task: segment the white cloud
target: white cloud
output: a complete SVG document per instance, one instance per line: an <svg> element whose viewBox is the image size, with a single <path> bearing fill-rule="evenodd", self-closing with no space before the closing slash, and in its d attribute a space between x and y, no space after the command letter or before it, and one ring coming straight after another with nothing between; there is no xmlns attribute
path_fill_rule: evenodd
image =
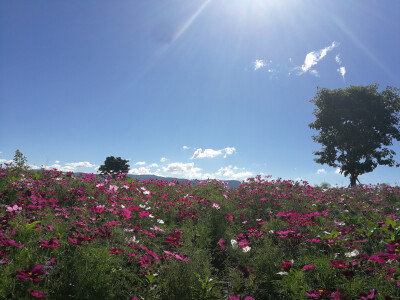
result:
<svg viewBox="0 0 400 300"><path fill-rule="evenodd" d="M154 163L153 163L149 166L150 168L154 167L158 167L158 164Z"/></svg>
<svg viewBox="0 0 400 300"><path fill-rule="evenodd" d="M160 162L165 162L167 159L164 157L163 156L160 160Z"/></svg>
<svg viewBox="0 0 400 300"><path fill-rule="evenodd" d="M186 150L190 148L189 147L184 145L182 148L184 149L182 150Z"/></svg>
<svg viewBox="0 0 400 300"><path fill-rule="evenodd" d="M135 165L144 165L147 163L144 161L138 161L140 162L136 162Z"/></svg>
<svg viewBox="0 0 400 300"><path fill-rule="evenodd" d="M205 149L204 152L202 148L200 148L196 149L191 158L191 159L204 158L213 158L220 155L224 155L224 159L225 158L229 155L232 155L237 150L233 147L226 147L226 148L218 150L209 149Z"/></svg>
<svg viewBox="0 0 400 300"><path fill-rule="evenodd" d="M185 178L194 179L192 178L203 179L203 175L201 173L201 169L197 167L194 166L194 163L183 163L176 162L172 163L169 163L167 167L163 167L163 172L174 175L179 175L184 177Z"/></svg>
<svg viewBox="0 0 400 300"><path fill-rule="evenodd" d="M58 170L64 172L74 172L78 171L79 168L96 168L96 165L86 161L84 162L79 162L67 163L63 166L58 162L60 161L55 161L59 163L57 163L50 165L42 165L39 167L34 165L30 166L35 169L39 168L43 168L47 170L57 169Z"/></svg>
<svg viewBox="0 0 400 300"><path fill-rule="evenodd" d="M341 169L339 168L338 167L335 171L335 174L340 174Z"/></svg>
<svg viewBox="0 0 400 300"><path fill-rule="evenodd" d="M58 164L61 162L57 160L56 159L55 163Z"/></svg>
<svg viewBox="0 0 400 300"><path fill-rule="evenodd" d="M336 54L335 60L340 66L342 62L339 53L337 56Z"/></svg>
<svg viewBox="0 0 400 300"><path fill-rule="evenodd" d="M266 63L262 60L256 60L253 62L254 68L255 71L261 68L266 66Z"/></svg>
<svg viewBox="0 0 400 300"><path fill-rule="evenodd" d="M330 51L335 48L338 44L334 41L331 45L324 48L318 51L313 51L307 54L305 58L304 64L301 66L294 69L300 70L299 74L297 75L301 75L307 72L311 72L314 75L319 74L315 72L317 71L310 69L314 66L317 65L319 61L323 59L327 54Z"/></svg>
<svg viewBox="0 0 400 300"><path fill-rule="evenodd" d="M0 159L0 163L5 163L9 164L13 162L13 160Z"/></svg>
<svg viewBox="0 0 400 300"><path fill-rule="evenodd" d="M252 176L253 175L252 173L248 171L237 172L233 171L238 169L237 167L233 167L230 165L226 167L221 167L216 174L218 176L224 177L221 179L228 179L241 180L246 179Z"/></svg>
<svg viewBox="0 0 400 300"><path fill-rule="evenodd" d="M338 69L337 70L341 75L343 79L344 79L346 72L346 71L345 67L341 67Z"/></svg>
<svg viewBox="0 0 400 300"><path fill-rule="evenodd" d="M324 169L318 169L317 172L317 174L326 174L326 170Z"/></svg>
<svg viewBox="0 0 400 300"><path fill-rule="evenodd" d="M137 175L146 175L153 174L150 172L150 168L142 167L138 167L140 168L134 168L129 170L128 173L128 174Z"/></svg>

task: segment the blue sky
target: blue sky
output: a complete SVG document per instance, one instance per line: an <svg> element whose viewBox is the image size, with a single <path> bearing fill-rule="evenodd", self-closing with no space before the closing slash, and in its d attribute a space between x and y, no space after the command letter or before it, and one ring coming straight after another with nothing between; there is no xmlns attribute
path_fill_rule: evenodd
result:
<svg viewBox="0 0 400 300"><path fill-rule="evenodd" d="M45 1L16 1L0 1L0 162L9 162L17 148L27 157L30 165L71 171L94 172L107 156L119 156L130 161L131 173L154 174L183 178L245 179L259 174L295 180L302 179L314 184L324 182L346 186L350 181L328 166L315 163L312 152L320 149L320 145L312 141L313 132L307 125L315 120L313 113L314 105L308 101L315 96L318 86L331 89L378 83L383 90L387 85L400 87L400 38L400 0L361 1L319 0L290 1L270 0L217 0ZM397 183L400 178L399 168L378 167L374 172L359 177L362 183ZM395 143L392 148L400 162L400 145Z"/></svg>

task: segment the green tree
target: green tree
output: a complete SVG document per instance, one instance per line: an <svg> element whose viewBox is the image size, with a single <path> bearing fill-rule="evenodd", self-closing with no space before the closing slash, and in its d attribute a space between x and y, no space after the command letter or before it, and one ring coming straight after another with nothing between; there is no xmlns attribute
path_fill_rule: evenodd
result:
<svg viewBox="0 0 400 300"><path fill-rule="evenodd" d="M400 166L394 159L396 153L388 148L392 143L393 139L400 141L400 97L398 88L388 87L379 94L377 84L365 86L353 86L343 89L334 89L318 88L316 96L310 101L317 106L313 113L317 119L309 125L311 129L319 130L319 134L312 136L314 141L322 144L322 150L313 152L318 157L314 160L318 163L340 168L340 173L346 176L350 176L350 185L355 186L359 176L365 173L371 172L379 165Z"/></svg>
<svg viewBox="0 0 400 300"><path fill-rule="evenodd" d="M104 175L110 175L114 176L121 173L126 173L128 172L130 167L128 163L129 161L130 160L125 160L120 157L114 158L116 157L111 156L107 157L104 163L104 164L99 167L99 171Z"/></svg>
<svg viewBox="0 0 400 300"><path fill-rule="evenodd" d="M19 149L16 149L14 157L13 162L16 166L16 167L21 169L26 168L27 168L27 159L22 153Z"/></svg>

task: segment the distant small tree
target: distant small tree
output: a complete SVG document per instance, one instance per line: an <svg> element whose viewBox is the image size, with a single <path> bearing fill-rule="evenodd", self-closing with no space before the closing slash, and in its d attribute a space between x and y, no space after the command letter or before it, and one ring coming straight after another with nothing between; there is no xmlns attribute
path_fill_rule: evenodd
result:
<svg viewBox="0 0 400 300"><path fill-rule="evenodd" d="M130 160L125 160L120 157L114 158L116 157L111 156L107 157L104 163L104 164L99 167L99 171L104 175L110 175L115 176L118 174L122 173L126 173L128 172L130 167L128 163L129 161Z"/></svg>
<svg viewBox="0 0 400 300"><path fill-rule="evenodd" d="M18 148L15 152L15 153L13 161L13 165L14 163L16 167L21 169L26 168L27 168L27 159Z"/></svg>
<svg viewBox="0 0 400 300"><path fill-rule="evenodd" d="M386 147L392 145L392 139L400 141L400 100L399 89L392 87L388 87L379 94L377 84L366 86L351 86L345 89L337 89L331 90L324 88L318 90L316 96L310 101L318 107L313 111L316 119L313 123L309 124L310 128L319 130L319 134L313 136L313 140L323 145L321 151L313 152L317 157L315 162L339 168L341 175L350 176L350 185L355 186L359 175L373 171L379 165L400 166L394 159L396 153Z"/></svg>
<svg viewBox="0 0 400 300"><path fill-rule="evenodd" d="M327 189L331 188L331 185L330 184L326 182L322 182L320 185L321 188L323 189Z"/></svg>

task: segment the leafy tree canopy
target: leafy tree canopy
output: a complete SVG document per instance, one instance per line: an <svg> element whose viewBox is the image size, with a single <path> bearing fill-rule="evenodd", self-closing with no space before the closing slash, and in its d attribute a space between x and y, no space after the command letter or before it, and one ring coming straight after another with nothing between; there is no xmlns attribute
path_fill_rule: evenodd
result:
<svg viewBox="0 0 400 300"><path fill-rule="evenodd" d="M388 148L392 143L393 139L400 141L400 102L399 89L390 86L380 93L378 91L378 84L364 86L353 86L343 89L333 89L319 88L315 97L309 101L316 105L314 112L316 119L313 123L309 124L310 128L318 130L319 134L312 137L314 141L322 144L322 149L313 153L318 157L314 160L318 163L340 168L340 172L345 176L350 175L350 185L355 186L359 175L373 171L379 165L400 166L394 159L396 153Z"/></svg>
<svg viewBox="0 0 400 300"><path fill-rule="evenodd" d="M27 166L27 159L18 148L15 152L14 159L13 157L13 162L16 166L18 168L26 168Z"/></svg>
<svg viewBox="0 0 400 300"><path fill-rule="evenodd" d="M100 173L106 175L114 175L112 176L122 173L127 173L129 170L129 163L128 165L129 160L125 160L120 157L114 158L116 157L111 156L107 157L103 165L102 164L99 168Z"/></svg>

